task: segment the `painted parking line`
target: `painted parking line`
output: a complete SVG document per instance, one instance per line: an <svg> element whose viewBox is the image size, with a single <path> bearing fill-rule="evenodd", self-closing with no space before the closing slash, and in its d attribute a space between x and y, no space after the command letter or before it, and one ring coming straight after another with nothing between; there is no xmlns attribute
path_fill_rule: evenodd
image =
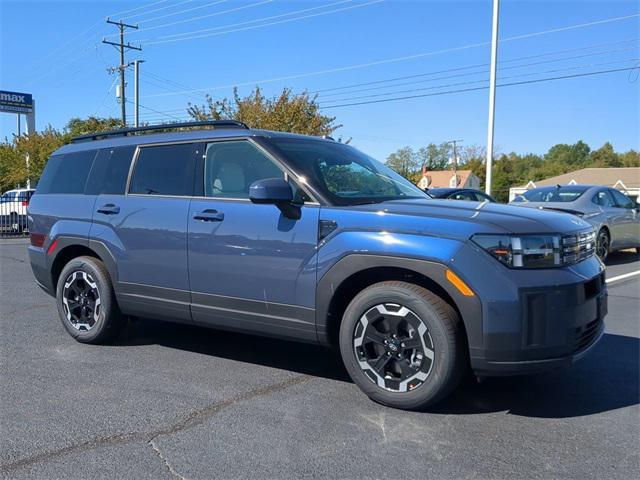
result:
<svg viewBox="0 0 640 480"><path fill-rule="evenodd" d="M612 277L607 279L606 282L607 284L626 279L635 276L640 275L640 270L637 271L628 273Z"/></svg>

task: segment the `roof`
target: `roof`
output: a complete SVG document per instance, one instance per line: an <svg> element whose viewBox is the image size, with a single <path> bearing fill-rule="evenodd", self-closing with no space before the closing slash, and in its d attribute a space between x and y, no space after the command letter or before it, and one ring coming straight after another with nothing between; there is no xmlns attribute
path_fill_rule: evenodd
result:
<svg viewBox="0 0 640 480"><path fill-rule="evenodd" d="M632 167L614 168L606 167L604 168L587 168L571 172L542 180L533 182L536 187L547 186L562 185L569 184L573 179L573 183L580 184L606 186L614 187L619 181L623 183L626 188L640 188L640 167ZM515 187L518 188L527 188L528 184Z"/></svg>
<svg viewBox="0 0 640 480"><path fill-rule="evenodd" d="M453 170L443 170L441 171L428 171L426 174L429 179L430 179L429 188L433 188L450 187L450 181L453 176ZM457 170L458 181L458 185L461 186L465 184L470 176L474 173L470 170ZM463 186L458 188L464 188Z"/></svg>
<svg viewBox="0 0 640 480"><path fill-rule="evenodd" d="M66 144L59 149L53 154L64 154L88 150L146 144L205 140L220 138L231 138L262 137L303 138L334 142L330 140L324 140L320 137L314 137L290 133L255 129L233 128L209 128L207 129L199 129L185 130L162 133L108 137L103 139Z"/></svg>

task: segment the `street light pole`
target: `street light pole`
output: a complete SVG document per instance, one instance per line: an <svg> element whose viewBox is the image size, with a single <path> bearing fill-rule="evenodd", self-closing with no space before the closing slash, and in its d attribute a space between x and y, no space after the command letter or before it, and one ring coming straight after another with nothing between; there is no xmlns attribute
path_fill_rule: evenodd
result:
<svg viewBox="0 0 640 480"><path fill-rule="evenodd" d="M490 195L492 187L492 167L493 153L494 131L495 97L498 42L499 12L499 0L493 0L492 38L491 53L490 76L489 101L488 133L487 138L486 173L485 192Z"/></svg>
<svg viewBox="0 0 640 480"><path fill-rule="evenodd" d="M139 64L144 62L144 60L134 60L134 126L139 128Z"/></svg>

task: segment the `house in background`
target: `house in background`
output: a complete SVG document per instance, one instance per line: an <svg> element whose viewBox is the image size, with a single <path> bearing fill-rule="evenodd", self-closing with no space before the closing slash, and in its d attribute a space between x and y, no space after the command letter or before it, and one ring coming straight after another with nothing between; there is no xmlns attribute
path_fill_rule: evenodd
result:
<svg viewBox="0 0 640 480"><path fill-rule="evenodd" d="M454 174L454 170L436 171L428 171L423 167L421 180L416 185L423 190L430 188L464 188L479 189L480 185L480 179L470 170L457 170Z"/></svg>
<svg viewBox="0 0 640 480"><path fill-rule="evenodd" d="M623 168L587 168L557 176L537 181L529 181L526 185L510 188L509 197L510 202L518 195L535 188L544 186L565 185L577 185L577 184L606 186L614 188L625 194L633 199L637 202L640 194L640 167L627 167Z"/></svg>

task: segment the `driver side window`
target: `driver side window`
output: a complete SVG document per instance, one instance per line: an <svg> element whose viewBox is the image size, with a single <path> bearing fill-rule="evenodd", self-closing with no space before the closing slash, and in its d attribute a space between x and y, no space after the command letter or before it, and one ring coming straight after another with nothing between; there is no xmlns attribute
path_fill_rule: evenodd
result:
<svg viewBox="0 0 640 480"><path fill-rule="evenodd" d="M592 202L600 206L607 207L615 207L613 200L607 190L599 190L594 196Z"/></svg>
<svg viewBox="0 0 640 480"><path fill-rule="evenodd" d="M613 196L617 207L620 208L630 209L634 207L634 202L628 197L617 190L611 188L610 192Z"/></svg>

